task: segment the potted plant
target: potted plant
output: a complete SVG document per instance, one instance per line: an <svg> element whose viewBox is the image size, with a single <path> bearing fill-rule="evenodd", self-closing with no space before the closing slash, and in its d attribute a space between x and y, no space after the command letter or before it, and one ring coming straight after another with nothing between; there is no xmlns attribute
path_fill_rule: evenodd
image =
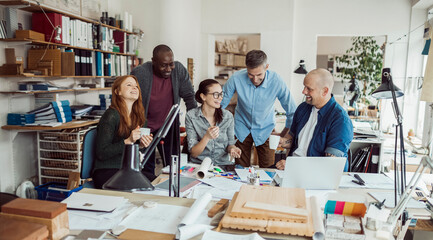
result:
<svg viewBox="0 0 433 240"><path fill-rule="evenodd" d="M337 71L336 76L342 79L342 81L346 80L348 81L355 77L360 84L360 100L369 105L374 99L369 95L381 84L381 74L383 63L383 50L372 36L360 36L351 38L352 42L352 47L345 52L347 53L341 56L336 56Z"/></svg>

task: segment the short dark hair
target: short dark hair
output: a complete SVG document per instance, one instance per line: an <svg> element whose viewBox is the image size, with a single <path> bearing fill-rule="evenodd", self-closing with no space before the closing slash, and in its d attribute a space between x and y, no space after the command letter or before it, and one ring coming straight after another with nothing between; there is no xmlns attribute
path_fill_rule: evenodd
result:
<svg viewBox="0 0 433 240"><path fill-rule="evenodd" d="M261 65L266 65L267 61L267 56L263 51L259 50L252 50L248 52L246 56L246 64L247 68L255 68Z"/></svg>
<svg viewBox="0 0 433 240"><path fill-rule="evenodd" d="M153 57L158 57L156 56L160 54L158 53L165 52L172 52L171 48L166 45L162 44L161 44L157 46L153 49Z"/></svg>

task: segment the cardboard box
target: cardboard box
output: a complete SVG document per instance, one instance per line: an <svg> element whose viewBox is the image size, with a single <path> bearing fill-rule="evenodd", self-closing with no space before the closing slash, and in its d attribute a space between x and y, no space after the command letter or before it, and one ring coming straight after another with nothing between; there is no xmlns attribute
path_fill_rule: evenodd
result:
<svg viewBox="0 0 433 240"><path fill-rule="evenodd" d="M62 52L61 55L61 70L62 76L75 76L75 53L73 52Z"/></svg>
<svg viewBox="0 0 433 240"><path fill-rule="evenodd" d="M29 30L16 30L16 38L21 39L30 39L34 40L45 41L45 35L41 33L35 31Z"/></svg>

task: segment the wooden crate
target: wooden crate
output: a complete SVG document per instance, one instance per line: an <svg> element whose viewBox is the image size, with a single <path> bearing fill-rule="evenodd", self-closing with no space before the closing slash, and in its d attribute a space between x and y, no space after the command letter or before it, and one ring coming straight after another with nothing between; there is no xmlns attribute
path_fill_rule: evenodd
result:
<svg viewBox="0 0 433 240"><path fill-rule="evenodd" d="M42 61L51 61L53 62L52 75L55 76L61 76L61 50L56 48L48 48L44 47L42 48L35 48L29 49L28 54L28 69L38 69L39 67L39 63Z"/></svg>
<svg viewBox="0 0 433 240"><path fill-rule="evenodd" d="M45 41L45 35L41 33L35 31L29 30L16 30L15 34L17 39L30 39L34 40Z"/></svg>

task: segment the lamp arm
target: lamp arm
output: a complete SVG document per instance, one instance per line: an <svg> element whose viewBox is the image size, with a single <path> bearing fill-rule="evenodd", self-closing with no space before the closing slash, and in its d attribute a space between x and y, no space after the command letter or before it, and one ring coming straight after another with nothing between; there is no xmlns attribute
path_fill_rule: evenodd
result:
<svg viewBox="0 0 433 240"><path fill-rule="evenodd" d="M402 194L398 203L391 213L389 217L388 216L387 224L392 227L396 226L396 223L399 217L403 212L405 209L407 204L411 197L412 192L415 190L415 187L421 178L424 171L426 167L431 168L429 169L433 170L433 163L430 157L426 156L424 156L421 161L418 167L408 185L403 194Z"/></svg>

